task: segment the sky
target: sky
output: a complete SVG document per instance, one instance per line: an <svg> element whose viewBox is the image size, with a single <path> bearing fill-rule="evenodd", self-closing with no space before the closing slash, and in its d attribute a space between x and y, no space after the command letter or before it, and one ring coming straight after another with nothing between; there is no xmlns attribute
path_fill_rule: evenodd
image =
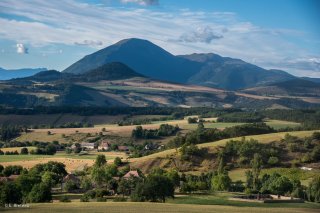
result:
<svg viewBox="0 0 320 213"><path fill-rule="evenodd" d="M239 58L267 69L281 69L298 76L320 77L320 1L316 0L173 0L58 0L54 1L44 0L0 0L0 67L7 69L30 68L37 68L42 67L61 71L83 57L126 38L137 38L146 39L160 46L173 54L214 53L227 57Z"/></svg>

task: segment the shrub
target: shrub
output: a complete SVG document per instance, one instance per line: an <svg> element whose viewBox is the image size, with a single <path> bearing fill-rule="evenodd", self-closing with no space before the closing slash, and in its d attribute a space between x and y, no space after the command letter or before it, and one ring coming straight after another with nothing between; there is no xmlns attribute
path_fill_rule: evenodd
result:
<svg viewBox="0 0 320 213"><path fill-rule="evenodd" d="M62 196L59 200L61 202L71 202L70 198L67 196L66 195Z"/></svg>
<svg viewBox="0 0 320 213"><path fill-rule="evenodd" d="M98 202L106 202L107 200L108 199L103 197L99 197L95 200Z"/></svg>
<svg viewBox="0 0 320 213"><path fill-rule="evenodd" d="M188 120L189 125L190 124L195 123L197 123L198 119L197 117L189 117Z"/></svg>
<svg viewBox="0 0 320 213"><path fill-rule="evenodd" d="M83 194L81 198L80 197L80 202L89 202L90 201L90 197L86 194Z"/></svg>
<svg viewBox="0 0 320 213"><path fill-rule="evenodd" d="M96 191L94 190L89 190L91 191L87 191L83 196L87 196L87 197L92 199L96 197Z"/></svg>
<svg viewBox="0 0 320 213"><path fill-rule="evenodd" d="M27 148L25 147L23 147L20 152L20 154L26 154L27 155L29 153Z"/></svg>
<svg viewBox="0 0 320 213"><path fill-rule="evenodd" d="M68 180L65 184L64 189L69 192L79 189L78 188L77 182L76 184L74 181Z"/></svg>
<svg viewBox="0 0 320 213"><path fill-rule="evenodd" d="M127 200L127 198L123 197L115 197L113 200L113 202L126 202Z"/></svg>
<svg viewBox="0 0 320 213"><path fill-rule="evenodd" d="M279 162L279 161L278 157L270 157L268 160L268 164L272 166L274 166L278 164Z"/></svg>

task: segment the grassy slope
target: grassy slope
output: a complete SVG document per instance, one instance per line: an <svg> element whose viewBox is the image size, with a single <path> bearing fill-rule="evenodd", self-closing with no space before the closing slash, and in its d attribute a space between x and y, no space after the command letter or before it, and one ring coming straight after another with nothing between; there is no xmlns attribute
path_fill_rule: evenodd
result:
<svg viewBox="0 0 320 213"><path fill-rule="evenodd" d="M312 135L314 131L296 131L292 132L286 132L276 133L257 135L247 136L244 138L249 139L253 139L257 140L262 143L268 143L273 141L277 141L283 138L288 133L294 136L302 137L306 137ZM170 149L168 150L167 150L150 155L139 158L131 159L132 163L133 162L148 160L153 159L159 157L165 157L176 153L176 149ZM218 141L199 144L198 147L211 149L216 147L219 146L224 146L228 140L239 140L243 137L235 137L237 138L232 138L220 140Z"/></svg>
<svg viewBox="0 0 320 213"><path fill-rule="evenodd" d="M87 212L93 212L98 213L103 212L116 213L120 213L124 212L129 213L142 213L147 212L164 213L162 212L171 213L193 213L197 212L202 213L212 213L229 212L236 213L259 212L263 212L267 213L271 212L284 213L292 213L315 212L315 209L303 208L295 208L294 205L290 208L277 208L270 207L242 207L215 205L199 205L181 204L159 203L147 203L149 202L141 203L137 202L135 203L127 202L123 203L111 202L103 203L91 202L87 203L73 202L71 203L56 203L52 204L48 203L44 204L31 204L30 208L24 208L23 210L18 208L7 209L3 212L32 212L36 213L49 212L56 212L65 213L77 211L78 213Z"/></svg>
<svg viewBox="0 0 320 213"><path fill-rule="evenodd" d="M305 171L298 168L269 168L267 169L262 169L261 174L261 176L265 174L271 174L275 172L276 172L291 179L299 179L302 183L304 185L308 185L308 184L312 178L318 175L320 175L320 171L319 170ZM246 169L236 169L229 172L229 174L230 178L234 181L240 180L244 182L246 180L245 173Z"/></svg>

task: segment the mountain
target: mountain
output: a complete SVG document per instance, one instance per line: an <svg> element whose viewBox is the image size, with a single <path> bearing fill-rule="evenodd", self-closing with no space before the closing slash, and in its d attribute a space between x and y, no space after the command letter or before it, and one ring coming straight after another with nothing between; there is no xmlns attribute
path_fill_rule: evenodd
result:
<svg viewBox="0 0 320 213"><path fill-rule="evenodd" d="M181 56L181 57L204 64L199 71L188 80L188 83L208 86L233 90L261 85L263 85L274 82L279 82L295 78L295 77L283 71L277 70L266 70L262 68L252 64L243 61L239 59L235 59L227 57L222 57L216 54L211 53L207 54L197 54L185 55Z"/></svg>
<svg viewBox="0 0 320 213"><path fill-rule="evenodd" d="M320 83L320 78L316 78L306 77L302 77L302 79L310 81L317 83Z"/></svg>
<svg viewBox="0 0 320 213"><path fill-rule="evenodd" d="M6 80L16 78L20 78L24 77L31 76L39 72L47 70L46 68L39 68L31 69L33 68L16 69L8 70L1 68L0 69L0 80Z"/></svg>
<svg viewBox="0 0 320 213"><path fill-rule="evenodd" d="M284 108L303 108L318 107L320 103L319 95L315 96L316 93L310 87L312 93L298 94L298 96L281 96L284 90L279 90L280 86L270 85L265 91L270 91L270 87L277 88L280 95L269 97L256 87L257 91L242 90L244 91L229 91L209 87L186 84L171 83L167 81L162 81L153 79L143 76L124 64L119 62L112 62L91 70L82 74L73 74L51 70L41 72L29 77L14 79L0 82L0 106L15 107L54 106L63 106L67 105L76 106L93 106L116 107L132 106L137 107L159 106L178 107L217 107L262 108L268 108L276 106ZM288 87L286 83L283 83L283 87ZM289 86L293 83L288 83Z"/></svg>
<svg viewBox="0 0 320 213"><path fill-rule="evenodd" d="M179 57L175 56L152 43L146 40L137 39L133 38L134 39L126 39L108 47L86 56L63 71L66 73L81 74L89 71L107 63L114 62L122 62L137 72L145 76L161 80L166 80L174 82L186 82L190 76L194 75L200 67L201 64Z"/></svg>
<svg viewBox="0 0 320 213"><path fill-rule="evenodd" d="M122 62L137 72L145 76L155 79L181 83L186 83L221 88L230 90L234 90L283 81L294 79L295 77L283 71L277 70L267 70L239 59L224 57L212 53L206 54L196 54L175 56L158 46L146 40L132 38L134 39L126 39L96 52L86 56L63 71L65 73L81 74L89 71L107 63L114 62Z"/></svg>
<svg viewBox="0 0 320 213"><path fill-rule="evenodd" d="M283 96L287 96L308 97L314 97L319 98L320 90L320 83L317 83L312 81L299 78L295 79L294 79L282 82L274 83L270 84L270 85L251 88L242 91L257 95L272 96L276 97Z"/></svg>

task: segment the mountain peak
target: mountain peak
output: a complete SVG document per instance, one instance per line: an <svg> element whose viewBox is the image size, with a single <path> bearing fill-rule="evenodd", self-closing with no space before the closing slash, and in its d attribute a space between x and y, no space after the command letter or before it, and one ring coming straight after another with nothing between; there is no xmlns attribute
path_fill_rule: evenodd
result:
<svg viewBox="0 0 320 213"><path fill-rule="evenodd" d="M154 45L153 43L147 40L138 38L129 38L121 40L114 44L114 45L118 45L133 44L149 44Z"/></svg>

